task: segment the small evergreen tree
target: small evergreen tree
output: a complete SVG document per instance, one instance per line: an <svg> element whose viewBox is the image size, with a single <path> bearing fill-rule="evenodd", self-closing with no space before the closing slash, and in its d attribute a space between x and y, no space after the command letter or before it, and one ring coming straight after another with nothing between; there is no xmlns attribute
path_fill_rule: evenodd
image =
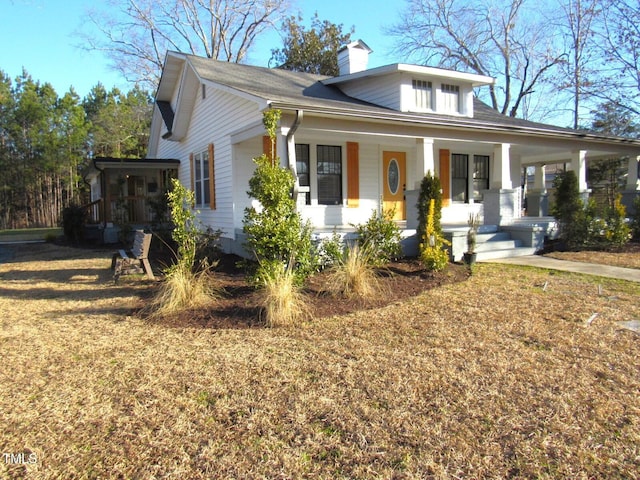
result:
<svg viewBox="0 0 640 480"><path fill-rule="evenodd" d="M433 271L441 271L445 269L449 261L448 249L443 248L451 244L443 237L442 233L437 231L435 224L435 213L437 209L435 206L435 199L430 199L429 212L425 220L425 230L420 242L420 258L428 270Z"/></svg>
<svg viewBox="0 0 640 480"><path fill-rule="evenodd" d="M381 266L399 257L402 253L400 229L393 219L394 213L391 209L380 213L374 209L370 218L363 224L355 225L358 236L358 245L367 253L367 257L374 266Z"/></svg>
<svg viewBox="0 0 640 480"><path fill-rule="evenodd" d="M259 208L252 207L245 209L245 213L243 230L247 236L246 248L255 255L256 260L263 268L259 268L255 280L261 282L261 273L278 270L273 267L274 262L284 265L286 269L293 269L299 281L307 277L314 270L311 239L311 228L308 222L304 223L300 215L296 210L296 203L292 196L295 179L291 171L279 165L279 159L273 155L264 154L254 159L257 168L249 181L249 196L258 200L260 204ZM275 142L275 130L280 117L280 111L272 110L265 113L263 120L273 146Z"/></svg>
<svg viewBox="0 0 640 480"><path fill-rule="evenodd" d="M556 202L552 210L553 214L558 222L560 237L569 249L590 248L605 248L613 245L618 246L625 244L630 238L630 229L626 222L626 213L619 194L615 197L613 206L603 210L598 208L595 200L591 198L585 203L580 199L577 178L573 171L567 171L554 179L554 187L556 187Z"/></svg>
<svg viewBox="0 0 640 480"><path fill-rule="evenodd" d="M191 206L195 204L195 195L193 191L189 190L182 185L179 180L175 178L171 180L171 188L167 193L168 205L173 225L172 238L177 243L176 261L175 265L169 268L169 272L177 270L181 270L191 272L194 267L198 242L198 239L201 233L197 223L196 212L191 209Z"/></svg>
<svg viewBox="0 0 640 480"><path fill-rule="evenodd" d="M631 234L631 229L626 222L626 210L621 201L621 194L617 194L614 200L614 204L612 208L608 209L607 222L606 220L607 227L605 233L606 242L615 246L621 246L625 244L629 241Z"/></svg>
<svg viewBox="0 0 640 480"><path fill-rule="evenodd" d="M636 240L640 240L640 195L634 199L633 206L633 214L631 218L631 225L633 237Z"/></svg>
<svg viewBox="0 0 640 480"><path fill-rule="evenodd" d="M441 221L442 199L442 190L441 183L438 177L433 176L429 171L421 182L417 207L418 211L418 222L417 235L419 239L423 239L426 227L426 221L431 211L431 200L434 199L433 208L434 208L433 217L434 228L438 235L442 233Z"/></svg>
<svg viewBox="0 0 640 480"><path fill-rule="evenodd" d="M68 241L78 244L83 238L83 229L88 217L87 209L76 205L71 205L63 209L62 214L62 222L64 234Z"/></svg>
<svg viewBox="0 0 640 480"><path fill-rule="evenodd" d="M585 239L585 233L584 205L580 197L580 195L577 176L574 171L566 171L558 175L554 180L554 187L556 190L556 200L552 209L552 213L558 224L560 237L566 244L570 248L574 248L584 243Z"/></svg>

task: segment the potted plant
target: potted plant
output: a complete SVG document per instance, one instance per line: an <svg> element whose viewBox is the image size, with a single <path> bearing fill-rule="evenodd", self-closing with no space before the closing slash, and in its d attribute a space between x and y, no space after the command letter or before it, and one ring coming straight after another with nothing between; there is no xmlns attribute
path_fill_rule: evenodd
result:
<svg viewBox="0 0 640 480"><path fill-rule="evenodd" d="M479 214L470 213L469 217L468 222L469 229L467 233L467 251L463 255L465 264L469 265L473 265L475 263L477 255L475 251L477 237L477 233L480 219Z"/></svg>

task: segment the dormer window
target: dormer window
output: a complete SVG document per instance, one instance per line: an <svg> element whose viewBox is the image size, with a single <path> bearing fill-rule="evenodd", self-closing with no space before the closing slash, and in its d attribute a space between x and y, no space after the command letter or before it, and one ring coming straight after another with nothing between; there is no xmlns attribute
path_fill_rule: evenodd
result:
<svg viewBox="0 0 640 480"><path fill-rule="evenodd" d="M421 111L428 110L432 110L432 82L423 80L418 80L414 79L412 85L413 83L413 87L415 102L415 109Z"/></svg>
<svg viewBox="0 0 640 480"><path fill-rule="evenodd" d="M345 94L351 97L393 110L409 113L440 114L473 118L473 89L483 85L494 85L494 79L474 74L458 72L431 67L400 64L394 64L322 80L323 85L335 85Z"/></svg>
<svg viewBox="0 0 640 480"><path fill-rule="evenodd" d="M446 84L443 83L441 86L442 98L442 111L448 113L460 113L460 87L456 85Z"/></svg>

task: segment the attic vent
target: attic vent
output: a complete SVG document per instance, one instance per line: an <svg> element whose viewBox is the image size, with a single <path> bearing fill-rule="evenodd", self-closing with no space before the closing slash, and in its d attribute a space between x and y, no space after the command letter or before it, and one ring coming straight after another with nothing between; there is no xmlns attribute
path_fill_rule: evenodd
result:
<svg viewBox="0 0 640 480"><path fill-rule="evenodd" d="M338 50L338 60L339 74L342 76L366 70L368 61L368 56L372 51L362 40L358 40L347 45Z"/></svg>

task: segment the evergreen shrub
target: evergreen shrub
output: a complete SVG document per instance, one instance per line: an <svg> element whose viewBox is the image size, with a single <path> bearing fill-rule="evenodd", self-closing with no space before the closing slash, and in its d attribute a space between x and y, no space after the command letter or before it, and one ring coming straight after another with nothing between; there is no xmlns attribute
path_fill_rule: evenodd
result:
<svg viewBox="0 0 640 480"><path fill-rule="evenodd" d="M398 258L402 254L400 229L393 219L394 217L394 211L390 210L380 213L374 210L366 223L355 225L356 231L358 235L358 245L367 252L369 259L376 266L380 266Z"/></svg>

